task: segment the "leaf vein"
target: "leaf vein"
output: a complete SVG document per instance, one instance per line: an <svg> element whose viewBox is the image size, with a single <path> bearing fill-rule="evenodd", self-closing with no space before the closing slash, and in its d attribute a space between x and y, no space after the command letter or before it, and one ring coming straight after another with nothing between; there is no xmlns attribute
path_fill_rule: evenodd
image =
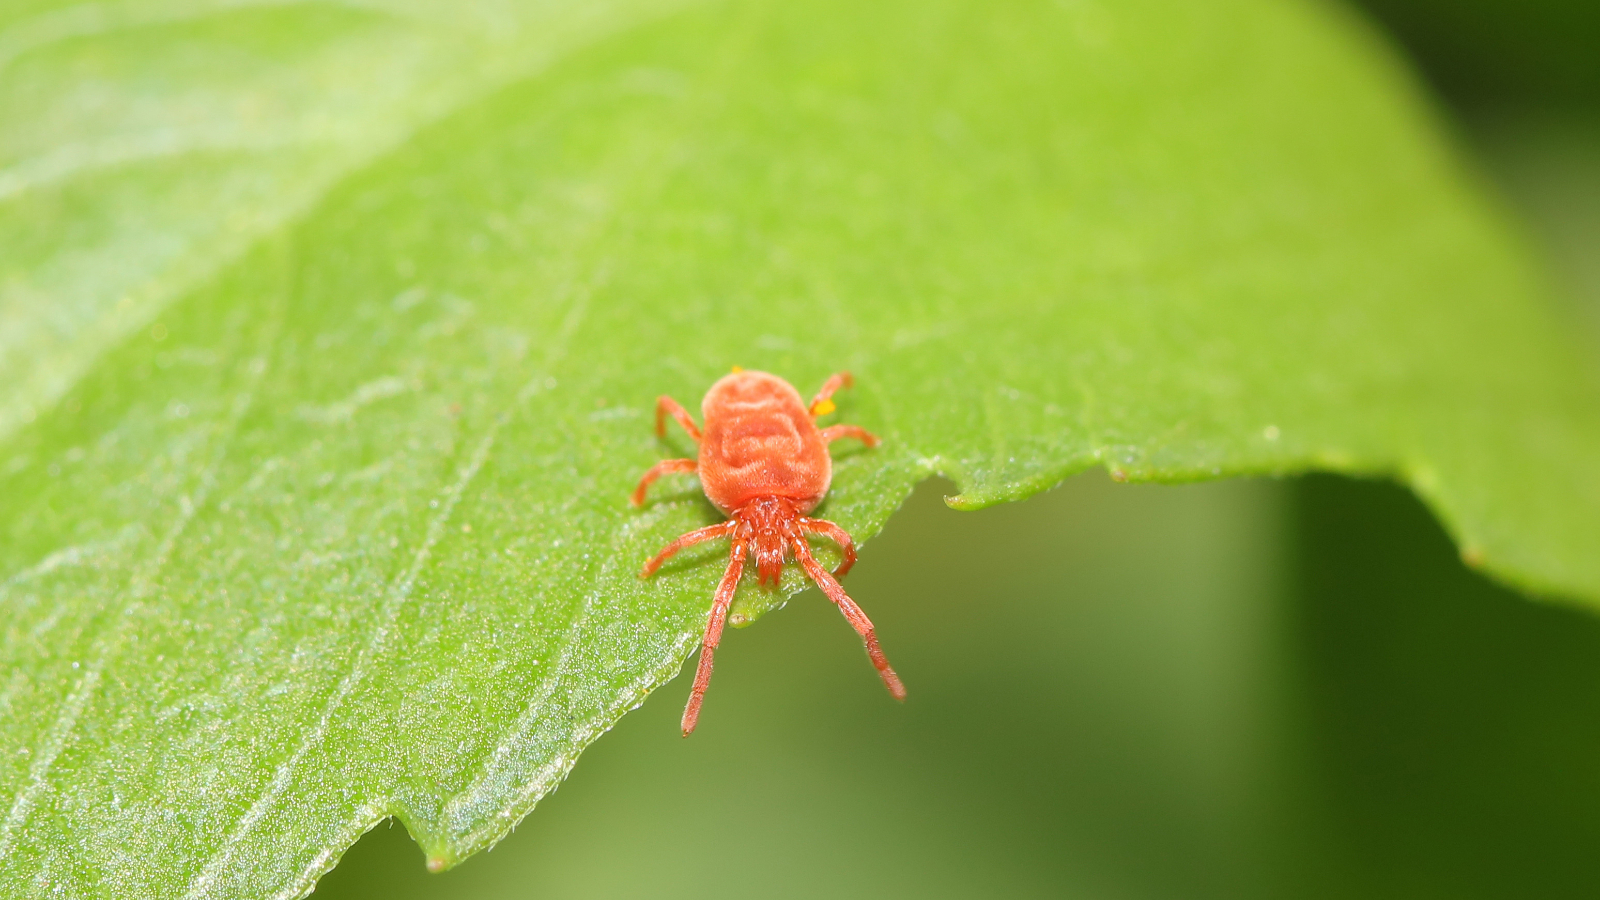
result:
<svg viewBox="0 0 1600 900"><path fill-rule="evenodd" d="M475 448L469 460L446 491L438 513L433 517L422 542L406 568L392 584L378 617L379 625L349 671L343 676L325 705L316 723L304 736L290 757L278 766L266 787L231 830L210 862L192 881L183 896L190 899L202 896L229 863L241 843L274 806L305 758L325 737L335 715L365 677L372 660L381 653L417 577L441 538L459 501L487 458L506 417L502 416L493 423Z"/></svg>

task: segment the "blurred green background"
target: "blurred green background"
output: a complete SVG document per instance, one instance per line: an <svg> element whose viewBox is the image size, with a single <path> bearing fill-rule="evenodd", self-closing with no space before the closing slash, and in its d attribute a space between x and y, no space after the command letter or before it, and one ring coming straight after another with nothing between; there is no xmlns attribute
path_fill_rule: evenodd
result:
<svg viewBox="0 0 1600 900"><path fill-rule="evenodd" d="M1115 485L1091 472L1024 504L960 514L942 507L943 484L925 484L867 548L847 585L873 617L912 697L903 708L886 698L849 627L816 591L724 642L700 731L689 741L676 735L687 679L668 685L586 753L570 779L494 851L433 877L402 827L379 826L319 886L317 898L903 897L1294 898L1595 898L1600 887L1600 620L1515 595L1466 570L1431 516L1408 494L1388 485L1322 477L1167 487ZM1442 112L1506 205L1520 215L1600 348L1600 3L1551 0L1367 0L1364 13L1389 33L1442 98Z"/></svg>

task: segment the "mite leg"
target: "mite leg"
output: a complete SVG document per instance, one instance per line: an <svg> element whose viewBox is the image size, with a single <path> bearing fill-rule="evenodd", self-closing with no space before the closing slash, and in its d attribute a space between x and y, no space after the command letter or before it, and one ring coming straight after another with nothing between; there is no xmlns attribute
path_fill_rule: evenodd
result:
<svg viewBox="0 0 1600 900"><path fill-rule="evenodd" d="M636 507L643 506L647 489L649 485L663 475L681 472L691 472L697 469L697 460L685 459L662 460L645 473L630 498L630 502Z"/></svg>
<svg viewBox="0 0 1600 900"><path fill-rule="evenodd" d="M827 380L813 399L809 407L810 413L814 416L824 415L833 411L835 407L830 398L838 390L843 387L850 387L853 383L853 377L848 371L835 373Z"/></svg>
<svg viewBox="0 0 1600 900"><path fill-rule="evenodd" d="M879 645L873 625L863 611L847 594L835 578L816 560L803 540L794 540L794 548L797 556L808 576L833 600L850 623L864 639L869 657L892 696L897 700L903 701L906 696L906 689L889 664Z"/></svg>
<svg viewBox="0 0 1600 900"><path fill-rule="evenodd" d="M695 729L699 713L712 671L714 652L718 644L742 571L746 551L743 543L736 543L732 549L730 562L715 592L713 605L704 635L694 683L681 723L682 734L687 738Z"/></svg>
<svg viewBox="0 0 1600 900"><path fill-rule="evenodd" d="M834 440L847 437L857 439L869 447L877 447L881 440L858 426L848 425L833 425L820 430L820 434L826 443L830 443Z"/></svg>
<svg viewBox="0 0 1600 900"><path fill-rule="evenodd" d="M665 437L665 417L670 414L684 429L697 444L701 441L702 437L700 430L684 408L672 398L666 395L661 395L658 399L657 405L655 430L658 437Z"/></svg>
<svg viewBox="0 0 1600 900"><path fill-rule="evenodd" d="M843 529L833 522L819 519L802 518L797 522L802 531L824 535L840 546L843 554L843 559L840 565L833 573L835 579L844 577L856 561L856 553L851 536Z"/></svg>
<svg viewBox="0 0 1600 900"><path fill-rule="evenodd" d="M683 534L664 548L643 567L640 573L640 578L647 578L653 575L666 560L685 547L715 539L731 533L738 525L737 520L730 520L725 522L705 527Z"/></svg>

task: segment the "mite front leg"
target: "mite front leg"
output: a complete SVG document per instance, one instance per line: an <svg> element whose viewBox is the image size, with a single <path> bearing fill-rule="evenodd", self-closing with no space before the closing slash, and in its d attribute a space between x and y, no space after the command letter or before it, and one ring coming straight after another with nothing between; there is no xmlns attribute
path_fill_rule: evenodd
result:
<svg viewBox="0 0 1600 900"><path fill-rule="evenodd" d="M876 447L881 443L880 439L858 426L848 425L833 425L820 430L821 437L827 444L837 439L846 437L858 439L868 447Z"/></svg>
<svg viewBox="0 0 1600 900"><path fill-rule="evenodd" d="M679 403L669 396L660 395L657 404L655 430L658 437L664 438L666 433L665 426L665 417L670 414L683 428L697 444L701 442L702 436L701 432L688 413Z"/></svg>
<svg viewBox="0 0 1600 900"><path fill-rule="evenodd" d="M736 543L732 549L730 562L715 592L713 605L703 638L701 653L691 694L681 721L682 735L687 738L695 729L699 713L712 671L714 652L719 642L742 571L746 550L743 543Z"/></svg>
<svg viewBox="0 0 1600 900"><path fill-rule="evenodd" d="M684 548L733 533L738 524L737 519L724 522L701 528L684 534L666 546L642 568L639 578L647 578L653 575L666 560Z"/></svg>
<svg viewBox="0 0 1600 900"><path fill-rule="evenodd" d="M906 696L906 688L890 666L880 647L871 621L834 578L814 557L803 540L794 540L794 550L806 573L840 609L843 615L864 639L869 657L891 695L897 700L903 701Z"/></svg>
<svg viewBox="0 0 1600 900"><path fill-rule="evenodd" d="M846 371L834 374L827 380L813 399L809 407L812 416L821 416L832 412L836 407L830 398L840 388L853 386L853 375Z"/></svg>
<svg viewBox="0 0 1600 900"><path fill-rule="evenodd" d="M841 564L833 573L835 578L843 578L855 563L857 557L852 538L845 530L831 521L808 518L802 518L797 522L802 531L820 534L830 539L840 546L843 557Z"/></svg>
<svg viewBox="0 0 1600 900"><path fill-rule="evenodd" d="M684 458L660 461L645 473L630 497L630 501L635 507L643 506L647 489L649 485L663 475L682 472L694 472L697 467L697 460Z"/></svg>

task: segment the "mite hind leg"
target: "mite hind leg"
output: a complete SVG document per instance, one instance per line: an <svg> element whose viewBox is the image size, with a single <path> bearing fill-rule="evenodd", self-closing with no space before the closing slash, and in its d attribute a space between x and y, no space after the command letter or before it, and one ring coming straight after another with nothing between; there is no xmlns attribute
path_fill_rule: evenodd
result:
<svg viewBox="0 0 1600 900"><path fill-rule="evenodd" d="M826 415L834 410L835 406L831 399L832 395L839 389L853 386L853 376L847 371L834 374L828 378L812 400L808 408L812 417Z"/></svg>
<svg viewBox="0 0 1600 900"><path fill-rule="evenodd" d="M819 430L824 442L829 443L840 438L853 438L859 440L868 447L875 447L879 445L880 439L859 426L841 424L827 427Z"/></svg>
<svg viewBox="0 0 1600 900"><path fill-rule="evenodd" d="M645 473L642 477L635 490L630 496L630 502L636 507L644 505L646 493L648 486L663 475L682 472L692 472L697 470L697 460L684 458L660 461Z"/></svg>
<svg viewBox="0 0 1600 900"><path fill-rule="evenodd" d="M664 438L666 433L665 420L668 415L676 420L697 444L701 442L702 435L700 430L688 413L679 403L669 396L663 395L658 397L656 414L655 431L658 437Z"/></svg>
<svg viewBox="0 0 1600 900"><path fill-rule="evenodd" d="M853 386L853 377L848 371L835 374L828 379L813 399L809 407L810 414L814 417L825 415L834 411L836 407L831 398L838 389ZM834 425L821 430L821 436L827 444L839 438L850 437L859 440L869 447L876 447L880 442L878 438L858 426L848 425Z"/></svg>

